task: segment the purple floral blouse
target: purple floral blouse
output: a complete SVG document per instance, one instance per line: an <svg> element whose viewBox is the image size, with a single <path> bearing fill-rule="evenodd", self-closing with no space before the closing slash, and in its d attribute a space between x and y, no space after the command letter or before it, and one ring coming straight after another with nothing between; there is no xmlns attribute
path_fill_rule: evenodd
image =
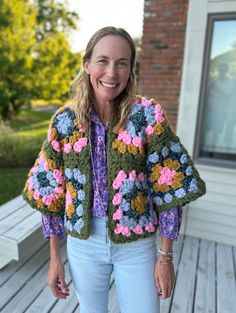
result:
<svg viewBox="0 0 236 313"><path fill-rule="evenodd" d="M93 196L93 205L91 211L92 216L102 217L106 215L108 203L107 176L107 161L106 152L107 140L108 124L103 125L96 113L91 109L90 117L92 130L92 174ZM182 218L182 207L179 206L160 213L158 217L159 221L159 231L161 237L167 237L173 240L176 240L178 236ZM62 239L64 236L64 221L63 217L49 216L42 215L43 234L45 238L52 237L58 237Z"/></svg>

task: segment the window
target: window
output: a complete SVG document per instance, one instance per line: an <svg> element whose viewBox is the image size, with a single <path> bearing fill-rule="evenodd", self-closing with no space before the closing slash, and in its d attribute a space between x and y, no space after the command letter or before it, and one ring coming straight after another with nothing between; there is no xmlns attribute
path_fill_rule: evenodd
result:
<svg viewBox="0 0 236 313"><path fill-rule="evenodd" d="M195 155L198 160L210 164L217 165L225 165L231 167L236 167L236 75L236 15L210 15L209 17L206 41L205 63L203 66L203 76L200 100L199 112L199 116L196 147L198 151L195 151Z"/></svg>

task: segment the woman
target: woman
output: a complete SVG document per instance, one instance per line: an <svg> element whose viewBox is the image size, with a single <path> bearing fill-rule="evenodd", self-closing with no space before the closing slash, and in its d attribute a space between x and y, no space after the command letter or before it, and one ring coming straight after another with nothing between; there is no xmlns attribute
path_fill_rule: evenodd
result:
<svg viewBox="0 0 236 313"><path fill-rule="evenodd" d="M49 127L48 136L34 165L30 172L24 191L24 197L32 206L43 213L44 237L50 237L50 266L47 280L56 298L64 299L70 294L65 282L63 266L60 255L60 239L64 236L64 226L68 232L67 243L68 261L71 275L79 302L81 313L107 313L110 276L114 274L121 313L159 313L159 299L165 299L171 295L175 277L173 265L172 241L177 238L181 221L182 206L205 193L205 186L186 151L170 128L165 113L157 101L135 95L134 73L135 61L135 48L133 40L125 30L112 27L106 27L96 32L89 41L83 60L83 69L75 79L72 85L72 105L62 107L54 115ZM161 245L157 257L156 246L156 231L160 224Z"/></svg>

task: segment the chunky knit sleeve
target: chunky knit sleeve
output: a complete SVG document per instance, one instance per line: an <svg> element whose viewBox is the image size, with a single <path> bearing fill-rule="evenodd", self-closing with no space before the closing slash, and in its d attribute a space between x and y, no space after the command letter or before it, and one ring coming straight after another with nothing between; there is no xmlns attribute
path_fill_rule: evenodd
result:
<svg viewBox="0 0 236 313"><path fill-rule="evenodd" d="M49 126L47 138L44 142L34 165L29 172L25 187L23 191L23 197L32 207L47 215L54 215L61 216L64 214L65 206L65 184L63 160L62 154L63 150L63 135L64 129L69 125L65 124L70 122L67 118L65 108L60 108L52 118Z"/></svg>
<svg viewBox="0 0 236 313"><path fill-rule="evenodd" d="M205 184L196 168L192 159L187 151L180 141L179 137L174 134L169 124L166 114L158 102L152 99L151 100L145 99L146 103L147 121L147 125L145 131L147 135L147 161L148 181L152 195L154 206L158 212L178 206L183 206L205 194L206 190Z"/></svg>

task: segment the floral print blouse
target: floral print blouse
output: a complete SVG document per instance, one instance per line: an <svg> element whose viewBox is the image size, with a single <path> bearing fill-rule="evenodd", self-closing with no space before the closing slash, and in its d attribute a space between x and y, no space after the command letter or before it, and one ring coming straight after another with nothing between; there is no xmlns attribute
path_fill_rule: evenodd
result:
<svg viewBox="0 0 236 313"><path fill-rule="evenodd" d="M93 143L91 147L92 153L92 174L93 196L93 205L91 211L92 216L102 217L106 215L108 203L107 178L107 159L106 155L107 139L108 124L104 125L100 120L96 113L91 109L90 117L91 121L92 137ZM173 240L176 240L178 236L182 218L182 207L180 206L161 212L158 217L160 237L167 237ZM55 216L49 216L43 215L42 218L43 234L45 238L52 237L57 237L62 239L64 236L64 221L63 217Z"/></svg>

